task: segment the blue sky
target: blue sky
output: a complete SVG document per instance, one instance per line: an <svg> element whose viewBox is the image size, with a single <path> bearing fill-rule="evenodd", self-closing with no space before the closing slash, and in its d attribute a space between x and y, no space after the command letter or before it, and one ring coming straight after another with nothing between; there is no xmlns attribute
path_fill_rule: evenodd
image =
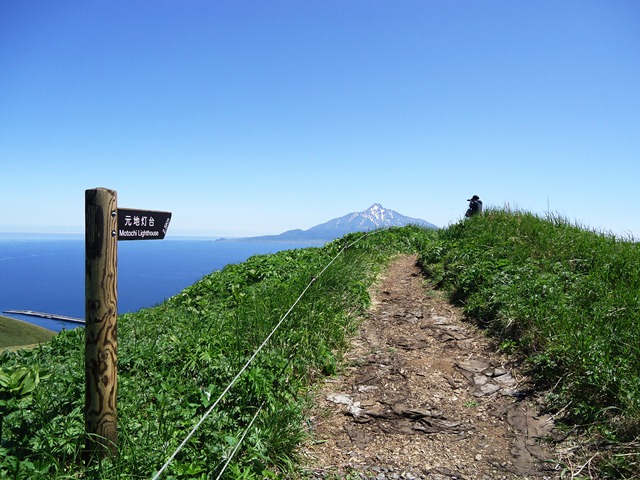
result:
<svg viewBox="0 0 640 480"><path fill-rule="evenodd" d="M634 0L573 1L343 0L115 1L103 2L34 0L0 2L0 231L84 231L84 190L100 186L117 190L120 207L173 211L169 234L227 236L270 234L307 227L378 204L443 227L461 219L469 197L477 193L487 206L516 208L544 215L547 211L596 230L640 237L639 193L640 165L640 3Z"/></svg>

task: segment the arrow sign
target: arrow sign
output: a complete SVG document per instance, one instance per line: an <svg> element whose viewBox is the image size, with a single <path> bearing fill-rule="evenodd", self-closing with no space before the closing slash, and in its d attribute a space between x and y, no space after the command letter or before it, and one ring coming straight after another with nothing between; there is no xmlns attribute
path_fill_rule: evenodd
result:
<svg viewBox="0 0 640 480"><path fill-rule="evenodd" d="M171 217L171 212L127 209L117 208L117 234L118 240L159 240L164 238L170 223Z"/></svg>

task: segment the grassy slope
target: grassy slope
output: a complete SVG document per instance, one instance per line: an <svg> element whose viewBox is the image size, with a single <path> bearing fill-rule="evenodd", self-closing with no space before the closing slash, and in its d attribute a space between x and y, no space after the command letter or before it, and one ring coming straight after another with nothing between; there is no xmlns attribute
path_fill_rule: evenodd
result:
<svg viewBox="0 0 640 480"><path fill-rule="evenodd" d="M335 372L340 355L368 302L368 288L391 256L402 251L414 251L414 239L434 233L419 229L404 229L365 236L351 235L325 246L255 256L241 264L230 265L207 276L159 306L118 317L118 427L119 455L115 463L95 465L88 471L81 460L84 442L84 397L83 332L78 329L58 334L50 344L32 351L0 356L0 370L20 373L30 385L39 378L38 388L19 397L6 416L0 449L0 475L10 474L15 478L67 478L69 471L85 477L114 478L151 478L228 385L291 306L296 306L199 430L170 465L165 475L175 478L204 478L217 473L259 407L263 409L243 446L225 473L225 478L278 478L282 472L295 471L295 452L306 427L304 416L308 392L317 379ZM32 464L22 466L19 475L14 473L16 461L30 459ZM2 446L9 447L3 460ZM305 296L295 303L303 290Z"/></svg>
<svg viewBox="0 0 640 480"><path fill-rule="evenodd" d="M593 446L604 473L616 478L626 478L632 472L640 470L640 282L640 247L639 243L585 230L562 219L552 217L544 219L525 213L514 213L494 210L455 225L441 232L438 241L427 245L421 257L425 270L450 292L452 301L462 305L466 314L499 340L503 348L520 353L540 389L549 389L547 399L551 407L563 412L563 418L568 425L585 427L598 438L598 444Z"/></svg>
<svg viewBox="0 0 640 480"><path fill-rule="evenodd" d="M2 316L0 316L0 349L8 347L24 346L45 343L52 339L56 333L39 326L33 325L25 322Z"/></svg>
<svg viewBox="0 0 640 480"><path fill-rule="evenodd" d="M295 449L304 429L305 394L319 376L331 374L368 300L367 289L393 253L419 251L424 268L468 314L499 339L503 348L522 354L540 388L554 387L549 398L570 425L591 425L602 434L600 465L604 478L628 478L628 472L636 471L640 420L640 250L638 245L589 232L555 219L543 220L530 215L491 211L435 233L413 228L373 234L349 248L316 281L260 355L171 465L167 473L174 478L203 478L220 470L221 463L262 403L265 408L223 478L274 478L278 473L295 471ZM22 368L23 375L42 379L33 393L19 399L6 419L0 454L0 477L12 471L13 478L66 478L69 471L78 476L108 478L149 477L158 469L309 283L344 245L358 237L353 235L318 249L305 249L255 257L207 276L158 307L119 318L119 456L116 463L89 472L82 466L84 369L82 331L62 332L48 346L0 358L0 370ZM12 469L20 458L32 460L16 474Z"/></svg>

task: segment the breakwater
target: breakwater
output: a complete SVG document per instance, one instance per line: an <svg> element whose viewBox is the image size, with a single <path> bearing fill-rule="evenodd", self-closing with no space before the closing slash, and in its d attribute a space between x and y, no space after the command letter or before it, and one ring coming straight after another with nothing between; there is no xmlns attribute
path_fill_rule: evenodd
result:
<svg viewBox="0 0 640 480"><path fill-rule="evenodd" d="M62 321L83 324L85 324L85 320L80 318L62 315L53 314L28 310L7 310L2 313L11 314L16 314L49 319Z"/></svg>

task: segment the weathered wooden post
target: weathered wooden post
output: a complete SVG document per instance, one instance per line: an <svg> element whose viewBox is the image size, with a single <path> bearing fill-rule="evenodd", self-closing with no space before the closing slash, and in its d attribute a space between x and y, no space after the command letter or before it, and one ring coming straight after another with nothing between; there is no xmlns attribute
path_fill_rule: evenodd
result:
<svg viewBox="0 0 640 480"><path fill-rule="evenodd" d="M85 427L88 435L87 446L88 457L114 455L117 451L117 264L117 195L115 191L102 188L85 190L85 260L86 264L85 283L85 314L86 318L85 333Z"/></svg>
<svg viewBox="0 0 640 480"><path fill-rule="evenodd" d="M118 309L117 292L117 240L151 240L164 238L171 219L171 212L133 209L117 209L117 192L103 188L85 190L85 297L85 426L88 437L86 449L87 458L102 457L117 454L117 313Z"/></svg>

